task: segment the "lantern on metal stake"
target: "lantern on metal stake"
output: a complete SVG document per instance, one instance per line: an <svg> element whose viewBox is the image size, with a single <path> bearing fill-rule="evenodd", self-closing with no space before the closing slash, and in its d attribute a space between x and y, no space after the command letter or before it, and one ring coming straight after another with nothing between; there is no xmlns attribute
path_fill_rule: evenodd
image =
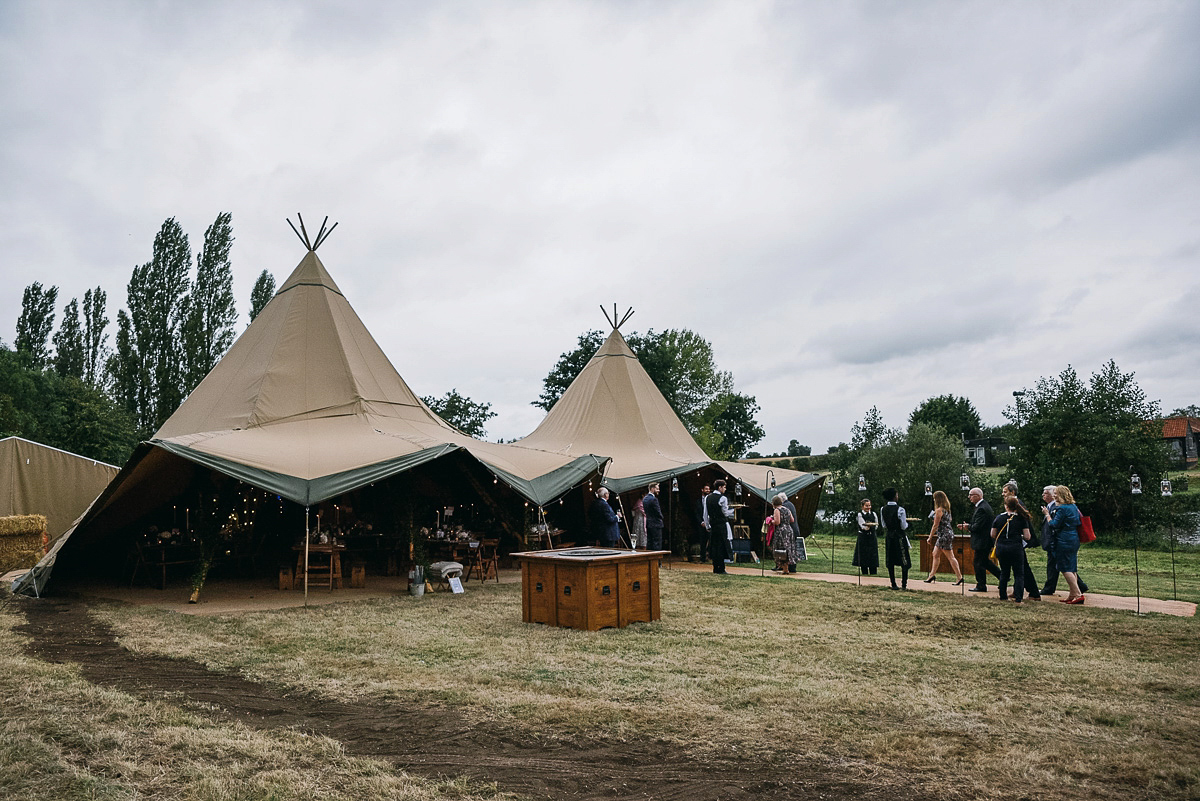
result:
<svg viewBox="0 0 1200 801"><path fill-rule="evenodd" d="M933 489L931 481L927 480L924 485L924 495L927 497L932 497L933 493Z"/></svg>
<svg viewBox="0 0 1200 801"><path fill-rule="evenodd" d="M825 486L825 493L829 495L835 495L835 490L834 483L830 477Z"/></svg>
<svg viewBox="0 0 1200 801"><path fill-rule="evenodd" d="M866 492L867 487L864 475L860 474L858 478L858 488L859 492Z"/></svg>
<svg viewBox="0 0 1200 801"><path fill-rule="evenodd" d="M739 480L735 485L735 498L740 499L742 496L742 485Z"/></svg>
<svg viewBox="0 0 1200 801"><path fill-rule="evenodd" d="M1136 495L1142 495L1142 486L1140 476L1135 473L1131 475L1130 486L1131 494Z"/></svg>
<svg viewBox="0 0 1200 801"><path fill-rule="evenodd" d="M676 476L672 481L671 491L675 493L679 492L679 484L678 479Z"/></svg>
<svg viewBox="0 0 1200 801"><path fill-rule="evenodd" d="M965 472L960 475L960 488L964 491L968 491L970 488L970 478Z"/></svg>
<svg viewBox="0 0 1200 801"><path fill-rule="evenodd" d="M1172 497L1172 486L1169 479L1163 479L1160 484L1161 495L1165 498Z"/></svg>

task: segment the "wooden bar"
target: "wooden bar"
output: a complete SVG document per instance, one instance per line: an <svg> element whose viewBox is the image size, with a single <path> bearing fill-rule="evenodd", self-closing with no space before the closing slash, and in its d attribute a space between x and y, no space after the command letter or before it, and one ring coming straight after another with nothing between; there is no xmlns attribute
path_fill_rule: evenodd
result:
<svg viewBox="0 0 1200 801"><path fill-rule="evenodd" d="M974 552L970 543L970 536L966 534L955 534L954 539L953 550L965 577L974 578L973 567ZM928 575L932 558L933 547L928 541L928 535L920 539L920 570ZM953 570L948 559L942 557L938 572L953 575Z"/></svg>
<svg viewBox="0 0 1200 801"><path fill-rule="evenodd" d="M608 627L623 627L633 622L648 622L660 619L661 611L659 596L659 560L668 555L669 551L634 551L605 548L569 548L554 550L524 552L513 554L521 566L522 580L522 609L524 622L593 631Z"/></svg>

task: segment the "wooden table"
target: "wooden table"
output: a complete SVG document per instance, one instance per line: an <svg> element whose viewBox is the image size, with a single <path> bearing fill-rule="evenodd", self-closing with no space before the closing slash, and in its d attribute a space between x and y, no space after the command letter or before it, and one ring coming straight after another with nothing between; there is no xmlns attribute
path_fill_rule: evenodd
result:
<svg viewBox="0 0 1200 801"><path fill-rule="evenodd" d="M308 548L309 562L307 566L308 586L327 586L331 592L334 587L341 588L343 583L342 576L341 554L346 550L345 545L327 544L315 544L309 543ZM305 546L301 544L292 547L297 553L294 588L304 587L305 571ZM311 558L314 554L326 557L321 561L325 564L314 565Z"/></svg>
<svg viewBox="0 0 1200 801"><path fill-rule="evenodd" d="M524 552L513 554L521 565L523 621L591 631L607 627L623 627L632 622L648 622L660 619L658 560L669 555L668 551L633 551L611 548L570 548L555 550Z"/></svg>

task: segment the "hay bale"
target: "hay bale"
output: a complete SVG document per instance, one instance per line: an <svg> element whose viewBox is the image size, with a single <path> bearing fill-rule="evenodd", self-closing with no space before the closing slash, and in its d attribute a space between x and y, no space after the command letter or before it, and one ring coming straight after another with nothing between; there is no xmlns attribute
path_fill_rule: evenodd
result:
<svg viewBox="0 0 1200 801"><path fill-rule="evenodd" d="M18 515L15 516L0 517L0 574L16 569L33 567L45 553L48 540L46 517L42 515Z"/></svg>

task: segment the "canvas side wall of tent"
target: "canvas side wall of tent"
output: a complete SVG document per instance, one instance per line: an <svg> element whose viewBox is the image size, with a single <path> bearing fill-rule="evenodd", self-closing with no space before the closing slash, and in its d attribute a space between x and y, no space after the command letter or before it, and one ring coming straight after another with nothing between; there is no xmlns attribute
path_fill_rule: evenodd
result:
<svg viewBox="0 0 1200 801"><path fill-rule="evenodd" d="M38 514L46 516L48 537L53 543L71 526L118 473L118 468L112 465L18 437L0 438L0 516Z"/></svg>
<svg viewBox="0 0 1200 801"><path fill-rule="evenodd" d="M545 506L600 473L607 459L588 453L565 454L476 441L441 420L412 392L377 344L311 249L259 315L150 441L141 445L100 499L18 588L27 591L37 582L44 587L56 562L82 559L86 547L118 535L155 505L168 504L208 470L305 507L447 459L458 465L464 458L528 503Z"/></svg>

